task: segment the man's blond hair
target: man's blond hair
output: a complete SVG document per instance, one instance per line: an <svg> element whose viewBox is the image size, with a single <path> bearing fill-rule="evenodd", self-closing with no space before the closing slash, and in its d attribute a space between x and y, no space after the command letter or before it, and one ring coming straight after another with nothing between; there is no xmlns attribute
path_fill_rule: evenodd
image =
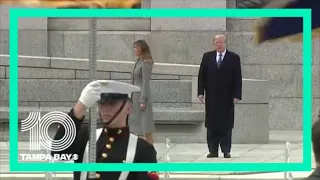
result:
<svg viewBox="0 0 320 180"><path fill-rule="evenodd" d="M213 40L215 41L220 38L223 38L225 43L226 43L227 40L225 35L223 34L217 34L219 35L215 35Z"/></svg>

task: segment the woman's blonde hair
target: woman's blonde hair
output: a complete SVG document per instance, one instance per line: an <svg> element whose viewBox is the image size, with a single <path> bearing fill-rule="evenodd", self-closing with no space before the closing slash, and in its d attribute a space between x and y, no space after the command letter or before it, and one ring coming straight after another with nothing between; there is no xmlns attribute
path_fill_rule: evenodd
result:
<svg viewBox="0 0 320 180"><path fill-rule="evenodd" d="M150 51L150 47L149 46L145 40L138 40L134 42L134 46L135 45L141 48L141 55L139 57L141 60L146 61L151 61L153 64L153 58Z"/></svg>

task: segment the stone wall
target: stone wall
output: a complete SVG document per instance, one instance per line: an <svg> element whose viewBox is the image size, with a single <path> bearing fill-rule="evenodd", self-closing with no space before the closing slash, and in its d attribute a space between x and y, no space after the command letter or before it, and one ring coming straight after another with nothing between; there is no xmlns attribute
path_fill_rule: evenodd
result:
<svg viewBox="0 0 320 180"><path fill-rule="evenodd" d="M246 78L268 79L270 83L270 116L269 120L270 124L270 129L301 129L302 121L302 81L302 43L295 43L284 41L273 43L267 43L257 46L253 41L255 26L259 21L261 19L253 18L240 18L236 19L232 18L228 18L227 21L228 43L230 49L236 52L241 56L244 74ZM313 77L312 81L313 85L313 120L317 120L316 115L320 106L320 50L320 40L313 40L313 56L312 69ZM236 4L229 1L229 7L234 8Z"/></svg>
<svg viewBox="0 0 320 180"><path fill-rule="evenodd" d="M88 76L88 60L82 59L73 59L41 57L23 56L19 58L19 72L18 72L20 83L19 101L22 103L32 103L29 105L33 107L32 102L37 102L46 103L47 106L64 107L70 106L69 102L73 104L77 99L80 94L82 88L86 85ZM177 107L175 108L191 107L191 77L197 73L198 66L160 64L154 67L151 86L154 95L155 107ZM103 79L112 79L131 83L131 72L133 68L133 62L127 61L106 61L100 60L97 65L98 69L97 77ZM0 98L0 102L5 103L8 99L8 88L9 68L8 63L9 59L7 55L0 55L0 67L1 73L0 80L1 84L0 88L0 92L5 93ZM39 106L46 106L43 104L36 104L35 107ZM67 92L60 91L67 90ZM26 104L22 106L29 106Z"/></svg>
<svg viewBox="0 0 320 180"><path fill-rule="evenodd" d="M302 44L298 43L279 42L275 43L265 43L258 46L253 43L254 27L258 20L247 18L205 18L188 18L184 19L176 18L141 18L139 19L99 19L98 58L119 61L134 61L132 50L132 43L138 39L144 39L149 42L155 61L161 63L174 63L198 65L204 52L212 50L212 38L214 34L223 33L227 35L228 41L228 48L241 56L243 73L243 78L256 79L267 79L270 83L270 129L276 130L287 129L301 129L302 121ZM88 58L88 21L84 19L70 19L42 18L44 19L21 20L19 36L19 51L21 55L78 58ZM142 3L144 8L161 8L168 7L201 8L205 7L216 8L235 8L235 0L146 0ZM315 115L320 106L320 40L313 42L313 106ZM0 54L8 54L8 25L7 7L0 7ZM188 76L183 75L175 76L164 73L160 76L155 73L154 78L160 78L172 83L173 86L180 90L187 86L185 80L190 80ZM42 74L47 77L63 76L67 74L71 77L85 78L86 74L79 70L74 74L68 71L57 73L53 70ZM126 73L121 74L117 68L100 76L118 79L128 79L130 75ZM0 76L5 76L4 68L0 66ZM176 107L180 106L185 107L186 103L176 102ZM27 76L33 77L32 72ZM40 72L42 70L34 69Z"/></svg>
<svg viewBox="0 0 320 180"><path fill-rule="evenodd" d="M156 125L156 133L155 137L156 141L165 141L165 137L169 136L172 141L183 143L184 142L206 142L206 132L204 126L204 105L200 104L196 97L197 79L198 65L169 64L165 63L155 63L151 84L151 89L154 102L154 118ZM81 91L88 82L87 78L88 60L83 59L38 57L34 56L19 56L19 63L18 73L19 81L18 93L19 105L19 120L26 119L30 112L42 112L42 114L54 111L62 111L67 113L78 99L80 95ZM268 81L262 80L243 79L243 99L240 103L236 105L235 112L236 119L233 142L238 143L268 143L269 137L269 88ZM110 79L122 81L130 83L133 62L129 61L117 61L99 60L97 66L99 71L98 76L99 79ZM10 75L10 70L8 65L9 59L8 55L0 55L0 66L4 73L0 81L0 124L0 128L7 127L9 116L8 102L9 98L9 91L8 87ZM19 135L21 141L28 140L29 136L23 132ZM7 140L8 136L5 133L0 140Z"/></svg>

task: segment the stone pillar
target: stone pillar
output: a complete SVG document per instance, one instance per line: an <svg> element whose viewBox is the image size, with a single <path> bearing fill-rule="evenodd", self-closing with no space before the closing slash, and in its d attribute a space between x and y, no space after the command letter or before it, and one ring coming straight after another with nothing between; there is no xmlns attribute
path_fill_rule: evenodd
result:
<svg viewBox="0 0 320 180"><path fill-rule="evenodd" d="M132 49L133 42L139 39L144 39L149 41L150 22L150 18L98 18L97 26L98 30L97 47L98 55L98 59L106 59L132 61L135 59ZM49 56L73 58L88 58L88 45L89 39L88 32L90 27L88 18L48 18L49 43L48 52ZM150 8L150 0L142 0L142 8Z"/></svg>
<svg viewBox="0 0 320 180"><path fill-rule="evenodd" d="M20 18L19 21L19 55L36 56L47 56L47 18ZM9 54L9 9L14 6L0 6L0 54Z"/></svg>

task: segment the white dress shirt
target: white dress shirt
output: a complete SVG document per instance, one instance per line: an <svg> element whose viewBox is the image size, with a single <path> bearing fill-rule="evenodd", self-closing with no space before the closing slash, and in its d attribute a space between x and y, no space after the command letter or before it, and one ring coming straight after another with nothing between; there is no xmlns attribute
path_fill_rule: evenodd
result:
<svg viewBox="0 0 320 180"><path fill-rule="evenodd" d="M222 61L223 60L226 53L226 49L225 48L224 52L221 53L222 55L221 59L222 57ZM217 64L219 59L219 55L220 53L218 52L217 51L216 58L216 59Z"/></svg>

